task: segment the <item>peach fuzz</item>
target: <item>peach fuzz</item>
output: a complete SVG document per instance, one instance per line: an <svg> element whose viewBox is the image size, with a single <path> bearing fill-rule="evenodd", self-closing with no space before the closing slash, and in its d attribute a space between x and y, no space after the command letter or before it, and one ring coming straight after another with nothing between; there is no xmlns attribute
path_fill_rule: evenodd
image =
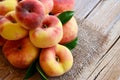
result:
<svg viewBox="0 0 120 80"><path fill-rule="evenodd" d="M60 13L65 11L72 10L73 10L74 4L75 4L75 0L53 0L54 5L52 10L51 13L54 14Z"/></svg>
<svg viewBox="0 0 120 80"><path fill-rule="evenodd" d="M46 48L42 49L41 53L40 54L39 63L41 67L46 74L51 77L60 76L64 74L65 73L70 70L73 64L73 57L71 51L66 47L62 45L56 44L58 45L48 48Z"/></svg>
<svg viewBox="0 0 120 80"><path fill-rule="evenodd" d="M10 11L16 10L15 9L15 8L17 4L17 0L11 0L13 1L9 0L1 0L0 3L0 15L4 15Z"/></svg>
<svg viewBox="0 0 120 80"><path fill-rule="evenodd" d="M78 31L78 27L75 17L72 17L68 22L63 25L63 37L61 41L60 40L60 44L65 44L70 42L76 38L77 36Z"/></svg>
<svg viewBox="0 0 120 80"><path fill-rule="evenodd" d="M33 61L38 57L39 53L39 49L34 46L30 41L28 37L26 37L24 38L19 40L11 41L7 41L4 45L2 49L3 53L5 57L8 61L9 63L10 61L10 64L17 68L23 69L28 68Z"/></svg>
<svg viewBox="0 0 120 80"><path fill-rule="evenodd" d="M34 29L30 30L29 34L31 42L37 47L40 48L44 48L51 47L59 43L60 39L61 40L63 36L63 31L62 24L59 19L55 16L49 15L50 16L47 15L44 19L42 23L42 26L39 27Z"/></svg>
<svg viewBox="0 0 120 80"><path fill-rule="evenodd" d="M20 1L16 7L15 12L16 18L18 23L19 22L24 28L29 30L37 27L41 25L41 23L45 16L45 7L44 6L40 1L36 0L24 0Z"/></svg>

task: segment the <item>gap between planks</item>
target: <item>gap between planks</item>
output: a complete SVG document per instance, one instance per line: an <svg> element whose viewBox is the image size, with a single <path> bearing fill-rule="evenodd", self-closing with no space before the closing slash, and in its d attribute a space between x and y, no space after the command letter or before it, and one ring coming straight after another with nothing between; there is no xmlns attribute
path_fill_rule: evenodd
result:
<svg viewBox="0 0 120 80"><path fill-rule="evenodd" d="M101 58L98 58L98 62L96 59L96 62L93 64L91 64L92 68L93 69L88 70L90 69L85 70L89 72L90 70L91 74L86 74L86 73L81 76L83 76L88 78L80 78L77 80L81 79L79 80L88 80L86 79L93 80L97 78L97 76L95 76L100 74L100 72L95 70L97 69L97 68L101 62L101 61L104 57L105 56L107 55L109 51L113 48L114 44L118 41L118 37L120 36L120 29L119 27L120 23L119 25L120 21L120 1L114 0L107 0L100 2L96 7L86 18L83 23L83 24L87 25L93 29L97 31L101 31L99 32L103 33L104 36L107 36L107 41L105 45L104 43L104 47L102 46L100 46L106 49L106 50L102 52L104 53L98 53L102 55L103 56L98 56ZM102 67L103 68L99 70L102 71L105 67L106 66ZM89 76L89 77L86 76L90 75ZM108 12L106 13L103 12ZM99 9L100 7L100 11ZM103 21L104 19L104 23ZM101 24L102 22L102 26ZM111 11L113 12L110 12ZM110 17L111 16L113 17Z"/></svg>
<svg viewBox="0 0 120 80"><path fill-rule="evenodd" d="M120 59L120 46L119 48L120 44L120 38L119 38L115 45L112 47L110 51L108 51L108 52L101 60L99 64L93 73L87 80L117 80L120 76L120 75L117 75L120 74L120 67L119 69L118 65L115 64L119 64L120 65L119 61ZM117 74L115 73L112 72L112 70L115 72L117 71L114 71L114 67L115 69L117 66L118 73ZM112 73L114 76L111 76ZM115 76L116 75L118 76Z"/></svg>

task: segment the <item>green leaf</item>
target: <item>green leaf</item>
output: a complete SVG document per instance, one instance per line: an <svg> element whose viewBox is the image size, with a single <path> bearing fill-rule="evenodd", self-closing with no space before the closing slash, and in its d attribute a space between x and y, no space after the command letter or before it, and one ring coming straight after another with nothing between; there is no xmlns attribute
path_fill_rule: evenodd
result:
<svg viewBox="0 0 120 80"><path fill-rule="evenodd" d="M36 63L36 68L39 73L41 76L42 80L48 80L44 73L43 72L39 65L39 63Z"/></svg>
<svg viewBox="0 0 120 80"><path fill-rule="evenodd" d="M34 61L27 70L27 71L25 75L24 80L26 80L34 75L37 71L35 66L36 62L37 61Z"/></svg>
<svg viewBox="0 0 120 80"><path fill-rule="evenodd" d="M65 46L71 50L76 47L78 40L78 38L75 38L74 40L68 43L64 44L64 46Z"/></svg>
<svg viewBox="0 0 120 80"><path fill-rule="evenodd" d="M64 11L66 12L62 12L62 13L58 15L58 17L62 23L63 24L64 24L70 20L73 16L74 15L74 11Z"/></svg>

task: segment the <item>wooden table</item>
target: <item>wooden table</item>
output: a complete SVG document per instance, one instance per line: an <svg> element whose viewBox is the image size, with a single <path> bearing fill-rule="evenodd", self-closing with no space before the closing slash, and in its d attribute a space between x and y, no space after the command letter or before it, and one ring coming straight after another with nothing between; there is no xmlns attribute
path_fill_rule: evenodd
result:
<svg viewBox="0 0 120 80"><path fill-rule="evenodd" d="M74 59L74 64L71 70L62 76L53 78L49 78L49 80L120 80L120 61L119 63L120 57L120 0L76 0L76 4L74 9L75 13L75 17L77 20L79 26L79 30L78 37L79 37L78 44L75 49L72 50L73 55ZM0 54L0 80L22 80L24 76L25 70L22 71L14 68L5 60L2 54ZM36 73L37 74L30 79L28 80L40 80L40 76Z"/></svg>

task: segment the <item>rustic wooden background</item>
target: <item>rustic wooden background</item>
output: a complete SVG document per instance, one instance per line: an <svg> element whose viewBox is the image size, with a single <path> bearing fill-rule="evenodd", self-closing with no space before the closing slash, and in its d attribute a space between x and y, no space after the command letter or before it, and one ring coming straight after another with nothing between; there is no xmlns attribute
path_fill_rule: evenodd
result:
<svg viewBox="0 0 120 80"><path fill-rule="evenodd" d="M73 55L74 59L74 64L71 70L62 76L53 78L49 78L49 80L120 80L120 61L119 63L120 57L120 0L75 0L76 2L74 9L75 13L75 17L79 26L79 31L78 35L79 39L78 44L76 48L72 50ZM1 52L0 55L0 80L23 80L25 70L21 70L13 68L4 58L4 57ZM28 80L40 80L40 78L39 74L35 73L37 74L30 79Z"/></svg>

